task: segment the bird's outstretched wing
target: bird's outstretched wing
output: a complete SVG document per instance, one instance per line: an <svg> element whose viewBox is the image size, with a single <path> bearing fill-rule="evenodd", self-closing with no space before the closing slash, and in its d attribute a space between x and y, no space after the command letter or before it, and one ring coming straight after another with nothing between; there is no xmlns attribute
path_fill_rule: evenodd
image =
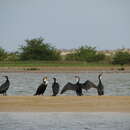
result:
<svg viewBox="0 0 130 130"><path fill-rule="evenodd" d="M97 90L97 87L94 83L89 80L85 81L82 85L82 89L88 90L88 89L92 88L96 88Z"/></svg>
<svg viewBox="0 0 130 130"><path fill-rule="evenodd" d="M76 85L69 82L62 88L64 89L62 89L60 94L62 94L66 91L69 90L76 91Z"/></svg>

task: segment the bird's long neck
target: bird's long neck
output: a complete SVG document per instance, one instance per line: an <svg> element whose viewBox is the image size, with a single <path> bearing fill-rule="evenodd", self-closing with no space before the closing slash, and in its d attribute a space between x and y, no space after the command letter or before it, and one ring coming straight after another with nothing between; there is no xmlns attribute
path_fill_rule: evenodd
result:
<svg viewBox="0 0 130 130"><path fill-rule="evenodd" d="M101 76L98 77L99 81L99 84L103 83L101 81Z"/></svg>
<svg viewBox="0 0 130 130"><path fill-rule="evenodd" d="M56 83L56 79L54 79L54 83Z"/></svg>
<svg viewBox="0 0 130 130"><path fill-rule="evenodd" d="M77 84L79 84L80 80L79 76L77 79Z"/></svg>
<svg viewBox="0 0 130 130"><path fill-rule="evenodd" d="M10 81L9 80L8 77L4 77L6 78L6 82Z"/></svg>

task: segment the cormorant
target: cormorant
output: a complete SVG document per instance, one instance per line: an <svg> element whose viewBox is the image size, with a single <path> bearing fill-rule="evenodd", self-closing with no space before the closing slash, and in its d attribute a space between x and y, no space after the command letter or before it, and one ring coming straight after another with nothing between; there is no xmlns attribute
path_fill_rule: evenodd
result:
<svg viewBox="0 0 130 130"><path fill-rule="evenodd" d="M48 83L47 79L49 78L45 77L43 79L43 83L38 87L36 93L35 92L34 96L39 95L43 95L45 91L48 84Z"/></svg>
<svg viewBox="0 0 130 130"><path fill-rule="evenodd" d="M81 84L78 82L80 81L79 77L75 76L75 77L77 80L76 84L73 84L69 82L62 88L64 89L62 89L60 94L62 94L68 90L71 90L76 92L77 96L79 96L83 95L82 92Z"/></svg>
<svg viewBox="0 0 130 130"><path fill-rule="evenodd" d="M76 85L77 85L76 88L76 92L77 96L82 96L83 95L82 92L82 84L80 82L80 77L79 76L75 76L77 82Z"/></svg>
<svg viewBox="0 0 130 130"><path fill-rule="evenodd" d="M53 78L54 82L52 85L52 86L53 95L51 96L56 96L59 92L60 86L59 88L59 83L56 82L56 78L55 77Z"/></svg>
<svg viewBox="0 0 130 130"><path fill-rule="evenodd" d="M8 76L2 76L6 78L5 84L4 82L0 87L0 94L4 94L2 95L5 96L7 95L6 92L8 89L10 85L10 80L9 82Z"/></svg>
<svg viewBox="0 0 130 130"><path fill-rule="evenodd" d="M103 73L99 74L98 78L99 80L99 84L98 82L97 89L98 95L101 95L99 96L104 95L104 87L101 81L101 78L103 77L101 77Z"/></svg>
<svg viewBox="0 0 130 130"><path fill-rule="evenodd" d="M69 82L62 88L64 89L62 89L60 94L62 94L67 91L69 90L76 91L76 84L73 84Z"/></svg>
<svg viewBox="0 0 130 130"><path fill-rule="evenodd" d="M85 81L82 85L82 89L85 89L86 91L92 88L96 88L97 90L97 87L94 83L89 80Z"/></svg>
<svg viewBox="0 0 130 130"><path fill-rule="evenodd" d="M101 81L101 77L103 73L101 73L101 75L100 73L98 77L99 81L98 85L96 85L92 82L88 80L84 83L82 85L82 89L85 89L86 91L91 88L96 88L98 93L98 95L104 95L104 89L103 85Z"/></svg>

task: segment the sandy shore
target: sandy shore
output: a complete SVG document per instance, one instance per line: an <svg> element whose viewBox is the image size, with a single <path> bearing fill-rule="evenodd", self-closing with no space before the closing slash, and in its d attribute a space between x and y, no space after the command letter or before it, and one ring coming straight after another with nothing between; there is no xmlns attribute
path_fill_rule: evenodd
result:
<svg viewBox="0 0 130 130"><path fill-rule="evenodd" d="M80 97L76 96L59 96L55 97L47 96L0 96L0 112L130 112L130 96L84 96Z"/></svg>
<svg viewBox="0 0 130 130"><path fill-rule="evenodd" d="M113 67L105 66L89 67L82 67L78 66L80 67L75 66L77 67L73 66L67 66L65 67L61 66L57 67L51 66L53 67L44 66L41 66L37 67L0 67L0 72L79 72L92 71L90 72L95 71L100 71L115 72L130 72L130 66L124 67L126 69L122 71L121 69L120 71L120 67L111 66Z"/></svg>

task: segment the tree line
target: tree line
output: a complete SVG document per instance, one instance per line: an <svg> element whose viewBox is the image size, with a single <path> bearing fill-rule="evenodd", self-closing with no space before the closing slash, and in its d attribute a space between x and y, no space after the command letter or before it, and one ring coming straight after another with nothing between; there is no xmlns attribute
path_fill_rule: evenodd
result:
<svg viewBox="0 0 130 130"><path fill-rule="evenodd" d="M32 61L63 61L61 60L70 61L79 61L88 62L101 63L118 64L122 65L126 64L130 64L130 53L121 51L117 51L114 55L108 56L107 56L103 53L100 52L96 50L96 47L86 46L88 45L82 46L77 49L72 53L65 55L64 57L60 55L60 51L54 47L50 44L46 43L43 38L39 37L41 38L36 38L29 40L25 40L25 45L21 45L18 51L9 53L5 51L1 46L0 49L0 61Z"/></svg>

